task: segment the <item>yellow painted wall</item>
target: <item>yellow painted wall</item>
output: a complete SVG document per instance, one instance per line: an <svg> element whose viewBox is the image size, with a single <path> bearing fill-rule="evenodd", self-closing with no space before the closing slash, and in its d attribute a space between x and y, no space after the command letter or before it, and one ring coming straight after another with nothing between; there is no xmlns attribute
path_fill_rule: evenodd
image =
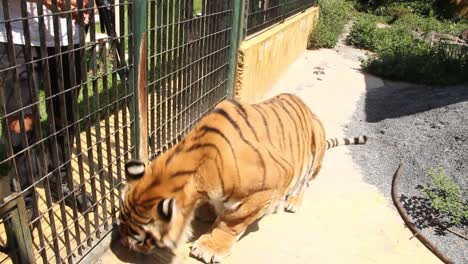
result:
<svg viewBox="0 0 468 264"><path fill-rule="evenodd" d="M306 50L309 35L318 21L319 7L312 7L288 19L284 23L278 24L255 36L242 42L239 50L234 97L238 100L251 103L256 102L270 89L275 82L288 67L300 54Z"/></svg>

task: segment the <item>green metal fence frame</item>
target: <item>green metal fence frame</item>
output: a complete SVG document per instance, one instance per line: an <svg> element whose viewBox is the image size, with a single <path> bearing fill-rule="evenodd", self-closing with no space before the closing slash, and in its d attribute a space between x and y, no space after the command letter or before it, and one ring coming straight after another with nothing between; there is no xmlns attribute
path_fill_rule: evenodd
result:
<svg viewBox="0 0 468 264"><path fill-rule="evenodd" d="M131 71L130 76L130 83L134 96L131 106L131 112L133 115L135 122L132 131L132 145L136 147L132 152L132 158L137 159L146 160L148 151L142 144L142 139L146 136L147 138L147 132L142 129L143 123L148 120L141 120L140 112L143 102L142 102L140 85L146 86L146 74L140 73L140 68L142 68L146 71L146 56L142 49L147 47L147 40L146 36L147 24L147 16L148 2L143 0L136 0L134 3L133 14L132 21L133 19L134 33L133 43L134 51L134 66ZM145 67L140 67L140 65L144 65Z"/></svg>
<svg viewBox="0 0 468 264"><path fill-rule="evenodd" d="M229 72L228 86L227 97L231 99L233 98L233 94L235 83L235 79L237 66L238 52L241 41L244 39L244 16L246 8L246 1L240 0L232 0L233 4L233 17L230 43L231 47L230 57Z"/></svg>
<svg viewBox="0 0 468 264"><path fill-rule="evenodd" d="M24 263L33 264L35 263L35 257L32 250L33 246L32 238L28 223L28 218L24 200L22 195L18 193L13 193L6 197L0 211L0 215L4 216L5 215L10 214L11 218L8 223L4 223L6 231L7 241L6 250L10 252L10 257L13 263L24 264Z"/></svg>

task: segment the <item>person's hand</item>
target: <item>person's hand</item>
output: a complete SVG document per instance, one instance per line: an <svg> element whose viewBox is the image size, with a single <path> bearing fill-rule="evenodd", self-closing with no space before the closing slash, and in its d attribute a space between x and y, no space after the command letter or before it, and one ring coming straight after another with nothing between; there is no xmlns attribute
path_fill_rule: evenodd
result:
<svg viewBox="0 0 468 264"><path fill-rule="evenodd" d="M79 15L78 10L78 0L70 0L70 10L67 10L66 4L67 6L67 4L66 0L56 0L57 10L60 12L71 11L72 19L77 20ZM89 23L89 9L88 11L89 4L89 0L82 0L82 5L83 11L83 15L84 23L87 24ZM48 9L52 9L53 5L54 5L53 0L44 0L44 4ZM61 17L65 16L65 14L60 14Z"/></svg>

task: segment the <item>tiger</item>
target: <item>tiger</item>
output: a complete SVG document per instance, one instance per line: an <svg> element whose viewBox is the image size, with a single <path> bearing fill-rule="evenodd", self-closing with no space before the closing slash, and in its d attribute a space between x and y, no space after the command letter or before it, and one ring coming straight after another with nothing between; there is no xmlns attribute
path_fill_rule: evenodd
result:
<svg viewBox="0 0 468 264"><path fill-rule="evenodd" d="M119 229L123 245L137 252L148 253L156 248L164 248L174 252L181 243L189 239L186 235L190 230L190 225L196 209L205 204L211 205L217 215L210 232L202 235L191 245L190 254L206 263L218 263L229 255L234 244L251 224L267 214L281 210L296 212L301 204L304 192L310 181L316 177L321 168L325 150L341 145L356 144L365 144L367 137L362 135L354 138L326 139L324 127L316 115L312 113L303 101L295 95L285 93L256 104L245 104L234 100L226 99L217 104L213 109L200 119L191 131L175 145L151 161L148 165L138 160L128 160L125 164L126 183L122 191L122 205L120 213Z"/></svg>

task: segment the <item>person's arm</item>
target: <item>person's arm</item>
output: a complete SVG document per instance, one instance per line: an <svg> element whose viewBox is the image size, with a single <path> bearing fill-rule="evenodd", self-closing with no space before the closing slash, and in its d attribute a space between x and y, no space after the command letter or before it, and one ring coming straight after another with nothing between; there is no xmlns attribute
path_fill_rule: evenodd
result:
<svg viewBox="0 0 468 264"><path fill-rule="evenodd" d="M72 18L76 20L78 17L78 11L77 13L78 5L78 0L70 0L71 11L75 11L72 14ZM34 2L41 1L46 8L50 10L52 10L53 4L54 6L53 0L25 0L29 2ZM67 10L66 8L66 4L67 4L66 0L56 0L57 8L58 12L63 12ZM87 24L89 19L89 12L90 11L87 10L83 11L84 16L85 24ZM87 9L89 4L89 0L82 0L82 8Z"/></svg>

